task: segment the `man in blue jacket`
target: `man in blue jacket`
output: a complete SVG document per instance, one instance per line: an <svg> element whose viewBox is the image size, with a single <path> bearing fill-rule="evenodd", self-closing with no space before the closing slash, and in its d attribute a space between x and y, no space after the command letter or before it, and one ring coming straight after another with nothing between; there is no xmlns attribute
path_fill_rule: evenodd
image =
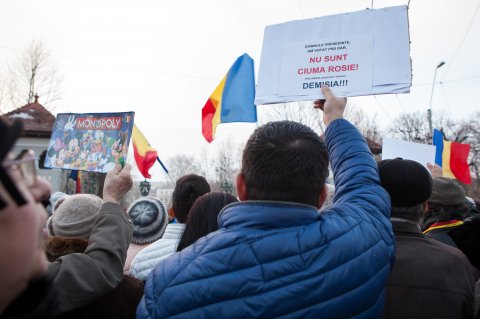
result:
<svg viewBox="0 0 480 319"><path fill-rule="evenodd" d="M199 240L193 245L163 261L156 267L147 280L144 296L137 309L137 318L332 318L381 318L384 301L384 288L394 257L394 238L389 220L390 200L385 190L380 186L377 165L359 131L342 117L347 99L335 97L328 87L321 88L326 100L316 101L314 106L324 111L326 144L309 128L301 124L287 121L273 122L260 127L250 137L244 150L241 171L237 178L237 191L241 202L228 205L218 217L219 230ZM320 213L318 211L326 197L325 181L328 174L329 153L336 186L334 204Z"/></svg>

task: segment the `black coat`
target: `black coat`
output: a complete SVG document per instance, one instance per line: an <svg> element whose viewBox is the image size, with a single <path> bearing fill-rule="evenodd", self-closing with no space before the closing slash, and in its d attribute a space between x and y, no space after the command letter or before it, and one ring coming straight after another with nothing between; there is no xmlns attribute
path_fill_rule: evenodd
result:
<svg viewBox="0 0 480 319"><path fill-rule="evenodd" d="M480 270L480 216L478 216L465 221L464 220L464 224L450 231L449 235L453 240L457 246L468 258L473 266Z"/></svg>
<svg viewBox="0 0 480 319"><path fill-rule="evenodd" d="M458 318L473 318L474 285L478 275L476 269L472 267L461 251L430 238L424 236L418 224L404 220L392 221L396 242L396 259L388 281L384 314L384 318L412 319L419 318L451 319Z"/></svg>

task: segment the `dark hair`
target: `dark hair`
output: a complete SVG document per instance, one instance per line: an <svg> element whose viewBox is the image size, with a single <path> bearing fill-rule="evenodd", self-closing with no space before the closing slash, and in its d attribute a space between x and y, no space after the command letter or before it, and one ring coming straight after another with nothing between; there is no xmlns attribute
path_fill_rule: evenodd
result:
<svg viewBox="0 0 480 319"><path fill-rule="evenodd" d="M256 129L247 142L243 154L241 171L245 180L248 200L267 200L295 202L318 206L318 199L328 175L328 163L329 159L326 145L312 129L300 123L289 121L269 122Z"/></svg>
<svg viewBox="0 0 480 319"><path fill-rule="evenodd" d="M198 197L206 193L210 192L210 186L204 177L194 174L190 174L184 176L180 178L176 181L176 185L172 195L172 206L175 216L179 222L184 223L187 221L188 213L193 204Z"/></svg>
<svg viewBox="0 0 480 319"><path fill-rule="evenodd" d="M467 206L462 203L457 205L449 205L429 204L428 210L425 216L422 228L425 230L433 224L438 222L442 222L452 220L463 220L466 216L468 210Z"/></svg>
<svg viewBox="0 0 480 319"><path fill-rule="evenodd" d="M392 207L391 210L391 217L401 218L409 220L420 224L421 221L425 212L424 213L423 203L407 207Z"/></svg>
<svg viewBox="0 0 480 319"><path fill-rule="evenodd" d="M192 206L188 215L188 219L186 223L186 227L177 248L178 252L189 246L202 237L218 229L217 217L221 210L227 205L234 202L238 202L238 199L229 193L223 192L210 192L199 197Z"/></svg>

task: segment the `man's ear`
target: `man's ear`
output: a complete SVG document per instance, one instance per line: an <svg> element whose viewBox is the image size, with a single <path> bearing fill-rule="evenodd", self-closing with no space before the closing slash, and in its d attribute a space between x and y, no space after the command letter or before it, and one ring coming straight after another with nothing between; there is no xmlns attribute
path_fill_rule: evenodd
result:
<svg viewBox="0 0 480 319"><path fill-rule="evenodd" d="M418 223L422 224L423 222L424 217L425 219L425 215L426 215L429 208L428 203L427 201L426 201L422 203L422 211L420 219L420 222Z"/></svg>
<svg viewBox="0 0 480 319"><path fill-rule="evenodd" d="M426 214L426 212L427 212L429 208L428 203L426 200L423 204L422 202L423 213Z"/></svg>
<svg viewBox="0 0 480 319"><path fill-rule="evenodd" d="M240 201L243 201L248 200L247 195L247 189L244 176L242 173L238 173L236 179L236 184L237 194Z"/></svg>
<svg viewBox="0 0 480 319"><path fill-rule="evenodd" d="M327 197L328 193L328 189L326 184L324 184L322 189L319 195L317 207L319 210L323 205Z"/></svg>

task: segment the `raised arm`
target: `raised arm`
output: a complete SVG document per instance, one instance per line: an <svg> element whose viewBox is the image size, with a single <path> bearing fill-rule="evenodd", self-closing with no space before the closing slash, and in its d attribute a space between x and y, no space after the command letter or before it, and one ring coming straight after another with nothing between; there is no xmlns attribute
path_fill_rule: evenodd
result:
<svg viewBox="0 0 480 319"><path fill-rule="evenodd" d="M120 283L123 277L123 268L126 257L126 253L133 233L131 223L119 205L119 200L131 187L133 182L130 172L131 167L127 164L123 169L119 164L107 174L104 185L104 202L101 208L95 225L90 236L88 246L84 253L71 254L60 258L49 266L48 275L53 279L53 283L58 295L57 314L66 312L82 306L111 291Z"/></svg>
<svg viewBox="0 0 480 319"><path fill-rule="evenodd" d="M350 123L343 119L344 112L346 104L346 98L336 98L328 87L321 87L326 100L319 100L314 102L314 107L322 109L324 113L324 123L328 126L325 133L327 146L330 155L331 167L333 172L336 190L334 200L336 204L345 203L350 203L367 210L371 213L375 214L380 213L388 218L390 214L390 200L388 194L380 185L377 164L364 138L358 130Z"/></svg>

